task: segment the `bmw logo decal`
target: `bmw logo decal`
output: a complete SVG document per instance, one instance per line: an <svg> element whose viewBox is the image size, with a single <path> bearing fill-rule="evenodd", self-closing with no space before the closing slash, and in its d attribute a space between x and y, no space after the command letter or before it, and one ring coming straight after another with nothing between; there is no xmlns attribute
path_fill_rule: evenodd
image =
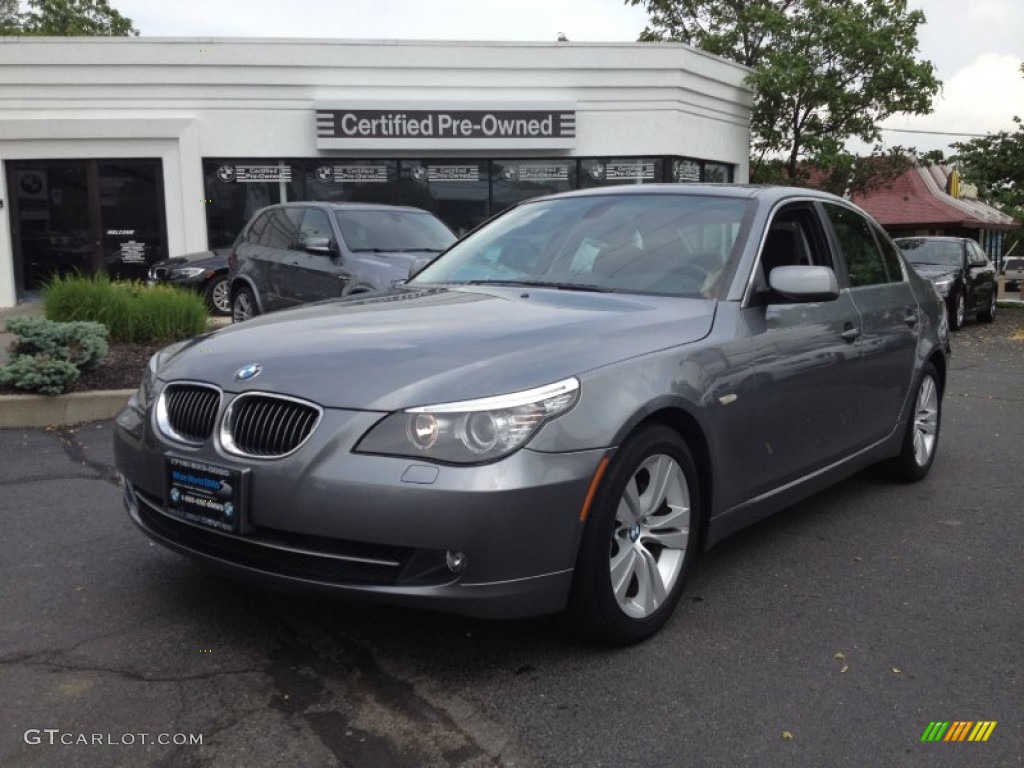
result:
<svg viewBox="0 0 1024 768"><path fill-rule="evenodd" d="M241 368L236 372L235 377L236 381L247 381L252 379L262 372L262 366L259 364L253 363L255 364L249 364Z"/></svg>

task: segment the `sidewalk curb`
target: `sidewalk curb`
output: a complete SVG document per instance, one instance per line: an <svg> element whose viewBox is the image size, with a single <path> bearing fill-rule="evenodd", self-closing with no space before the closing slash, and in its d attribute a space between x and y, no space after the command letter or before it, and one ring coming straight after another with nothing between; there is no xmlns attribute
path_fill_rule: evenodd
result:
<svg viewBox="0 0 1024 768"><path fill-rule="evenodd" d="M66 426L83 422L112 419L124 407L135 390L97 390L52 396L44 395L0 395L0 429L37 428L51 426Z"/></svg>

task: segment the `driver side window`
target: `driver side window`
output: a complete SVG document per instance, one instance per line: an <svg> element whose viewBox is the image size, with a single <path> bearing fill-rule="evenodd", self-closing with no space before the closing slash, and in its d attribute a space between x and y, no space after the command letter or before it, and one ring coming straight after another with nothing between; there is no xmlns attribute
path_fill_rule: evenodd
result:
<svg viewBox="0 0 1024 768"><path fill-rule="evenodd" d="M783 207L776 213L767 231L761 253L762 276L766 283L772 269L782 266L831 266L830 260L816 212L808 203L797 203Z"/></svg>

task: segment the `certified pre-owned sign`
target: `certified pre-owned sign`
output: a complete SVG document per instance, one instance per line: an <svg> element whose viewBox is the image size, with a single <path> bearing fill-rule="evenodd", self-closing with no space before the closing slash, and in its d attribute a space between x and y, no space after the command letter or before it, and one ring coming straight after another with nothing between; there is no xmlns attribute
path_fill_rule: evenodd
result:
<svg viewBox="0 0 1024 768"><path fill-rule="evenodd" d="M575 106L566 104L510 104L485 107L478 105L452 105L441 108L435 105L411 104L385 106L368 104L322 103L316 105L317 147L324 149L356 148L571 148L575 145L576 125Z"/></svg>

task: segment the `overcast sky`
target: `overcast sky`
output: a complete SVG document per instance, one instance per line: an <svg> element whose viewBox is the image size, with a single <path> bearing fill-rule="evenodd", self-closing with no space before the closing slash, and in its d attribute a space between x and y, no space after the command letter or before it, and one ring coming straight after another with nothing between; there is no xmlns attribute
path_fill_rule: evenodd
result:
<svg viewBox="0 0 1024 768"><path fill-rule="evenodd" d="M111 5L129 17L145 37L279 37L552 41L562 32L572 41L634 41L646 24L647 15L641 8L628 6L621 0L287 0L111 0ZM924 10L928 23L919 29L920 57L932 61L944 85L933 114L926 117L893 117L884 126L902 130L883 133L887 145L916 146L919 150L948 149L948 143L979 134L1014 129L1012 115L1024 115L1024 77L1019 69L1024 55L1024 0L910 0L910 7ZM964 134L957 136L902 132L908 130Z"/></svg>

